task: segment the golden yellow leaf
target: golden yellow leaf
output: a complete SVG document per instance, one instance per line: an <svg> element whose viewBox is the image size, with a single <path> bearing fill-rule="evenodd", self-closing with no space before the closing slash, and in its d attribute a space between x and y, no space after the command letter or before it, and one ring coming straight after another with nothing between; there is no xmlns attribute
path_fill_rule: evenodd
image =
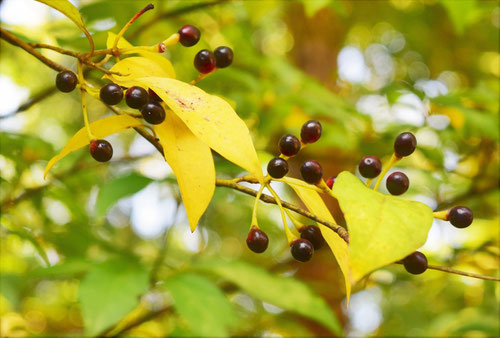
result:
<svg viewBox="0 0 500 338"><path fill-rule="evenodd" d="M165 58L159 56L161 60L154 60L148 57L138 56L140 57L130 57L123 59L115 64L109 71L120 73L122 75L114 75L110 76L106 75L102 78L107 78L118 84L126 87L130 87L130 85L135 79L149 76L153 74L159 77L170 77L175 76L173 69L169 71L169 67L172 67L169 61Z"/></svg>
<svg viewBox="0 0 500 338"><path fill-rule="evenodd" d="M137 79L142 86L150 88L156 92L162 99L182 120L197 137L208 146L230 161L247 170L262 182L263 178L261 167L252 140L249 130L243 121L228 103L219 97L207 93L197 87L174 79L154 77Z"/></svg>
<svg viewBox="0 0 500 338"><path fill-rule="evenodd" d="M108 35L106 45L108 49L112 48L116 39L117 36L118 35L112 32L108 32ZM120 48L126 48L133 47L133 45L125 39L126 38L121 37L118 42L117 47Z"/></svg>
<svg viewBox="0 0 500 338"><path fill-rule="evenodd" d="M164 156L176 176L192 232L196 229L199 220L205 211L212 198L215 187L215 171L212 154L210 148L199 140L187 127L184 123L175 113L167 110L166 118L163 123L153 126L156 132L164 149Z"/></svg>
<svg viewBox="0 0 500 338"><path fill-rule="evenodd" d="M112 116L101 119L90 124L91 131L96 138L100 139L130 127L141 126L142 122L135 118L128 115L115 115L117 116ZM48 163L44 172L44 179L48 172L53 166L57 162L70 153L90 143L90 142L85 126L72 137L58 155L54 156Z"/></svg>
<svg viewBox="0 0 500 338"><path fill-rule="evenodd" d="M318 222L319 227L324 238L329 246L337 261L344 276L346 292L346 299L348 305L351 291L351 279L349 259L349 249L347 243L331 229ZM307 188L294 185L290 185L294 190L306 206L309 211L321 218L330 222L335 223L334 219L318 192Z"/></svg>

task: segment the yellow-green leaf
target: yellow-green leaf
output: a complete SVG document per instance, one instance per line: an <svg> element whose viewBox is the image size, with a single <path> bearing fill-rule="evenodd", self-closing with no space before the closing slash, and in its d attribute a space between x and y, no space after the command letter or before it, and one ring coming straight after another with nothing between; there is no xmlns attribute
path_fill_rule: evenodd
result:
<svg viewBox="0 0 500 338"><path fill-rule="evenodd" d="M101 119L90 124L91 131L96 138L100 139L130 127L141 126L142 122L135 118L128 115L115 115L117 116L112 116ZM55 163L72 152L90 143L90 142L85 126L72 137L58 155L54 156L48 163L44 172L44 178Z"/></svg>
<svg viewBox="0 0 500 338"><path fill-rule="evenodd" d="M191 132L180 118L171 111L167 111L165 121L161 124L153 126L156 132L164 149L164 156L176 176L192 232L195 230L199 220L206 209L213 195L215 187L215 171L212 154L210 148L203 143Z"/></svg>
<svg viewBox="0 0 500 338"><path fill-rule="evenodd" d="M413 252L424 244L433 221L432 210L422 202L408 201L398 197L381 194L368 188L356 177L347 171L338 175L333 188L333 194L338 200L347 223L350 239L349 247L351 271L354 283L371 271L399 260Z"/></svg>
<svg viewBox="0 0 500 338"><path fill-rule="evenodd" d="M114 75L110 76L106 75L104 77L109 79L118 84L128 87L130 87L131 82L136 79L150 76L152 74L161 77L175 77L175 73L171 64L166 58L156 55L159 59L154 60L148 57L138 56L140 57L130 57L123 59L115 64L109 71L120 73L122 75Z"/></svg>
<svg viewBox="0 0 500 338"><path fill-rule="evenodd" d="M174 79L154 77L138 79L144 87L148 87L155 91L162 99L184 122L188 127L200 140L230 161L247 170L261 181L263 178L262 171L252 140L249 130L243 121L226 101L216 96L208 94L197 87Z"/></svg>
<svg viewBox="0 0 500 338"><path fill-rule="evenodd" d="M318 222L322 235L329 246L337 261L344 276L346 292L346 299L348 305L351 291L351 282L349 258L349 251L347 243L331 229ZM290 185L309 210L311 212L323 219L330 222L335 223L335 221L320 195L314 190L294 185Z"/></svg>

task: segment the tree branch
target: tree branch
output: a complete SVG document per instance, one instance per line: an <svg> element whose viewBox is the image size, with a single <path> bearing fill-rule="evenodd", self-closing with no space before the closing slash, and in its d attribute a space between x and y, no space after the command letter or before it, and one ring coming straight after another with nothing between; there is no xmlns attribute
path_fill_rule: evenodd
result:
<svg viewBox="0 0 500 338"><path fill-rule="evenodd" d="M494 281L500 281L500 278L491 276L480 275L478 274L460 271L449 267L432 265L428 265L428 269L431 269L450 273L478 279Z"/></svg>

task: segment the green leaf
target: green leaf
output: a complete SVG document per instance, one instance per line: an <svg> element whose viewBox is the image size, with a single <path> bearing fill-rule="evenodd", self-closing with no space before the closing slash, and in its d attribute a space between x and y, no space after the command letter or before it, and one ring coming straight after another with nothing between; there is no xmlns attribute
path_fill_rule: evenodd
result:
<svg viewBox="0 0 500 338"><path fill-rule="evenodd" d="M205 336L222 337L228 336L228 329L237 323L237 317L231 304L219 288L209 280L201 276L193 274L182 274L171 277L166 281L166 285L172 296L175 302L174 306L176 310L182 317L186 319L192 332L199 336Z"/></svg>
<svg viewBox="0 0 500 338"><path fill-rule="evenodd" d="M399 197L381 194L366 187L360 179L348 172L344 171L338 175L332 190L338 201L347 223L350 239L349 243L351 271L353 282L359 281L366 274L376 269L401 259L413 252L424 244L433 221L432 210L423 203L405 200Z"/></svg>
<svg viewBox="0 0 500 338"><path fill-rule="evenodd" d="M454 0L442 0L440 1L445 8L452 22L457 33L462 34L467 26L475 22L480 17L481 11L477 5L476 0L462 0L458 1Z"/></svg>
<svg viewBox="0 0 500 338"><path fill-rule="evenodd" d="M94 266L88 273L80 283L79 292L79 299L81 306L82 315L85 326L85 333L88 337L97 335L117 322L136 307L139 303L139 296L145 293L148 289L148 271L141 265L137 262L122 258L117 260L107 262Z"/></svg>
<svg viewBox="0 0 500 338"><path fill-rule="evenodd" d="M65 261L56 265L51 266L47 267L39 267L35 269L29 273L30 277L35 278L65 278L69 276L77 275L83 273L87 271L93 266L91 262L87 260L81 259L66 259Z"/></svg>
<svg viewBox="0 0 500 338"><path fill-rule="evenodd" d="M214 260L197 263L194 267L214 273L225 279L230 281L251 295L266 302L271 303L286 310L293 312L314 320L323 325L337 335L342 335L342 328L335 315L327 303L303 282L293 278L274 275L264 269L242 261L233 261L231 262Z"/></svg>
<svg viewBox="0 0 500 338"><path fill-rule="evenodd" d="M134 172L127 175L116 178L102 186L99 191L96 204L96 216L99 217L104 215L110 207L123 198L132 195L146 187L146 186L154 180Z"/></svg>

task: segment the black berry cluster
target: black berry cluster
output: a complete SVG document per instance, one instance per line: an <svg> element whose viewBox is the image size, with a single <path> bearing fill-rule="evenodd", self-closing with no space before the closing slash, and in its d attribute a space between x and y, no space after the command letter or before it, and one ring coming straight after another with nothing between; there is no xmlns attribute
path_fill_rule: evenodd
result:
<svg viewBox="0 0 500 338"><path fill-rule="evenodd" d="M199 72L203 74L207 74L211 72L216 68L225 68L231 65L233 60L233 52L231 48L224 46L217 47L213 52L206 49L200 50L196 55L194 59L194 66Z"/></svg>

